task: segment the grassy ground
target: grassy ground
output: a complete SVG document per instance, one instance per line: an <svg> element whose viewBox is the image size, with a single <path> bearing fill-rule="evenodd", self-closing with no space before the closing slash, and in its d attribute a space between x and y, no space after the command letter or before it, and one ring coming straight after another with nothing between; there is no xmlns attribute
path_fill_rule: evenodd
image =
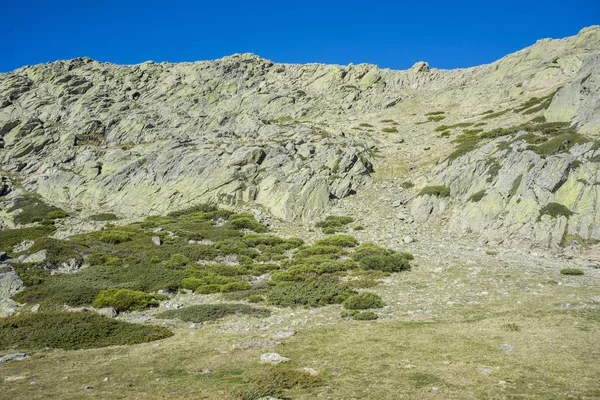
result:
<svg viewBox="0 0 600 400"><path fill-rule="evenodd" d="M135 345L73 351L49 350L38 352L32 358L0 365L0 377L24 376L25 379L4 383L1 397L15 399L62 398L182 398L233 398L234 391L245 386L250 375L266 368L259 363L260 354L273 351L291 359L290 366L315 368L325 380L322 386L286 391L286 398L386 399L409 398L479 399L510 398L544 399L555 398L600 398L600 388L597 384L600 370L600 309L593 302L579 303L577 299L598 299L598 287L576 284L574 280L568 280L562 285L548 285L550 298L517 292L482 305L468 305L438 310L430 317L423 315L399 315L370 322L340 320L340 305L329 306L318 311L303 308L277 310L274 316L264 320L246 316L234 316L196 328L183 324L176 324L175 336L158 342ZM275 330L295 329L298 333L272 349L233 349L232 344L271 340ZM382 292L388 302L390 294L387 289L405 286L407 275L399 274L397 282L390 282ZM545 277L523 273L512 278L535 284ZM418 279L426 275L423 271L410 279ZM420 290L432 290L423 285Z"/></svg>

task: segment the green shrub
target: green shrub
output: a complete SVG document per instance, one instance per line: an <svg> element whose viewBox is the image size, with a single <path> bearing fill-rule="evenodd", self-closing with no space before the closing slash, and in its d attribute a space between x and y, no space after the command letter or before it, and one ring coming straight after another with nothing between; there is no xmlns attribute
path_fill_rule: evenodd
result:
<svg viewBox="0 0 600 400"><path fill-rule="evenodd" d="M565 269L561 269L560 272L561 274L566 275L584 275L584 273L582 270L574 268L567 268Z"/></svg>
<svg viewBox="0 0 600 400"><path fill-rule="evenodd" d="M101 213L99 214L95 214L88 217L89 221L111 221L118 220L118 218L115 214L111 213Z"/></svg>
<svg viewBox="0 0 600 400"><path fill-rule="evenodd" d="M338 246L326 245L314 245L312 246L303 248L299 248L293 255L297 258L305 258L317 255L332 255L336 257L342 256L344 251Z"/></svg>
<svg viewBox="0 0 600 400"><path fill-rule="evenodd" d="M241 291L250 290L252 286L251 285L250 283L246 282L230 282L232 283L228 283L221 286L221 293L227 293L237 291Z"/></svg>
<svg viewBox="0 0 600 400"><path fill-rule="evenodd" d="M502 330L512 332L520 331L520 327L518 324L514 323L508 323L501 326L501 328Z"/></svg>
<svg viewBox="0 0 600 400"><path fill-rule="evenodd" d="M249 383L247 386L234 390L231 398L243 400L253 400L261 398L267 398L282 397L288 390L296 388L312 388L323 384L323 379L321 375L313 376L309 372L285 366L272 366L252 373L248 379Z"/></svg>
<svg viewBox="0 0 600 400"><path fill-rule="evenodd" d="M361 311L355 310L342 310L340 313L340 317L343 318L350 318L354 316L360 312Z"/></svg>
<svg viewBox="0 0 600 400"><path fill-rule="evenodd" d="M266 232L267 228L256 220L253 214L249 213L241 213L237 214L233 214L229 217L228 222L234 229L248 229L260 233Z"/></svg>
<svg viewBox="0 0 600 400"><path fill-rule="evenodd" d="M59 218L62 218L62 215L66 216L64 211L54 206L48 205L35 195L24 195L24 196L13 199L14 205L6 211L13 212L19 209L23 210L19 214L14 217L14 222L18 224L27 224L35 222L40 222L44 220ZM51 213L54 218L49 217Z"/></svg>
<svg viewBox="0 0 600 400"><path fill-rule="evenodd" d="M52 211L47 214L47 219L52 220L65 218L69 216L70 215L66 212L61 210L56 210L58 211Z"/></svg>
<svg viewBox="0 0 600 400"><path fill-rule="evenodd" d="M553 218L558 218L565 215L566 219L575 214L565 206L561 204L553 202L550 202L543 207L540 211L539 215L538 220L539 221L543 215L548 215Z"/></svg>
<svg viewBox="0 0 600 400"><path fill-rule="evenodd" d="M195 277L188 277L182 280L182 288L194 291L195 290L201 285L204 284L204 281Z"/></svg>
<svg viewBox="0 0 600 400"><path fill-rule="evenodd" d="M362 257L359 263L360 267L369 270L374 270L386 272L399 272L411 269L410 260L405 254L399 253L389 255L375 255Z"/></svg>
<svg viewBox="0 0 600 400"><path fill-rule="evenodd" d="M355 231L361 231L366 229L365 227L361 225L356 225L358 226L354 226L353 229Z"/></svg>
<svg viewBox="0 0 600 400"><path fill-rule="evenodd" d="M151 307L156 307L159 305L158 300L163 300L167 297L163 295L153 295L139 291L127 289L119 289L115 288L101 291L93 302L93 306L97 308L108 307L113 307L119 312L144 309Z"/></svg>
<svg viewBox="0 0 600 400"><path fill-rule="evenodd" d="M202 284L195 289L195 293L198 294L209 294L222 292L221 291L222 286L218 284Z"/></svg>
<svg viewBox="0 0 600 400"><path fill-rule="evenodd" d="M202 212L203 213L208 213L212 212L217 211L217 208L208 204L204 203L184 209L171 212L166 216L171 217L179 217L185 215Z"/></svg>
<svg viewBox="0 0 600 400"><path fill-rule="evenodd" d="M277 236L269 235L248 234L243 237L243 240L246 245L251 247L255 247L259 245L270 246L275 246L283 243L285 240Z"/></svg>
<svg viewBox="0 0 600 400"><path fill-rule="evenodd" d="M0 318L0 350L7 350L17 349L30 350L44 349L48 347L69 350L102 347L114 345L124 345L142 343L165 338L172 336L171 332L162 327L133 324L117 320L107 318L91 312L65 312L43 313L28 313L6 318Z"/></svg>
<svg viewBox="0 0 600 400"><path fill-rule="evenodd" d="M355 221L353 218L348 216L327 216L324 220L316 223L315 226L323 229L324 233L327 227L331 233L339 232L345 230L345 226Z"/></svg>
<svg viewBox="0 0 600 400"><path fill-rule="evenodd" d="M108 230L106 231L100 231L96 233L99 240L105 243L112 244L118 244L133 240L134 232L123 231L117 230Z"/></svg>
<svg viewBox="0 0 600 400"><path fill-rule="evenodd" d="M192 322L197 323L217 320L233 314L238 314L249 315L259 317L269 317L271 312L267 309L256 308L243 304L203 304L162 312L156 315L156 318L165 319L179 319L186 322Z"/></svg>
<svg viewBox="0 0 600 400"><path fill-rule="evenodd" d="M331 236L325 239L316 241L313 247L318 246L326 246L347 247L356 247L359 243L354 237L346 235L338 235L336 236Z"/></svg>
<svg viewBox="0 0 600 400"><path fill-rule="evenodd" d="M166 268L171 269L181 269L183 268L190 263L190 259L185 256L181 254L172 254L169 260L162 261L162 265Z"/></svg>
<svg viewBox="0 0 600 400"><path fill-rule="evenodd" d="M337 284L325 282L287 283L282 282L277 284L278 285L267 294L267 300L269 304L282 307L289 307L303 305L313 307L318 307L330 304L337 304L341 303L349 296L356 293L353 289Z"/></svg>
<svg viewBox="0 0 600 400"><path fill-rule="evenodd" d="M378 315L376 313L369 311L364 311L356 314L352 316L353 321L354 320L363 321L367 321L374 320L378 319Z"/></svg>
<svg viewBox="0 0 600 400"><path fill-rule="evenodd" d="M264 302L265 300L265 298L261 295L250 295L249 297L248 295L247 301L251 303L257 303Z"/></svg>
<svg viewBox="0 0 600 400"><path fill-rule="evenodd" d="M387 127L382 129L382 132L389 133L397 133L398 131L399 130L395 127Z"/></svg>
<svg viewBox="0 0 600 400"><path fill-rule="evenodd" d="M0 250L10 253L13 247L21 243L25 240L35 240L42 237L46 237L52 234L57 229L53 226L47 225L15 229L0 230Z"/></svg>
<svg viewBox="0 0 600 400"><path fill-rule="evenodd" d="M473 202L479 202L485 195L485 190L482 190L477 192L471 196L470 197L468 201Z"/></svg>
<svg viewBox="0 0 600 400"><path fill-rule="evenodd" d="M385 305L381 298L377 294L369 292L364 292L356 295L349 296L343 303L344 308L351 310L364 310L374 308L381 308L385 306Z"/></svg>
<svg viewBox="0 0 600 400"><path fill-rule="evenodd" d="M450 190L448 187L444 186L428 186L424 188L419 192L418 196L429 195L440 197L448 197L450 194Z"/></svg>

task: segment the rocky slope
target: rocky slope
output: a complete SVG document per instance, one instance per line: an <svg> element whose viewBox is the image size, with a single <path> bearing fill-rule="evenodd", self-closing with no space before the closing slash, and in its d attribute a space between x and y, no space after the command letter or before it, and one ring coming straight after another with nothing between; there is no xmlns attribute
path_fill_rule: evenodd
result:
<svg viewBox="0 0 600 400"><path fill-rule="evenodd" d="M406 204L416 221L440 224L451 230L472 232L494 242L556 246L564 242L566 235L582 240L600 239L594 136L600 133L599 73L600 27L589 27L573 37L559 40L546 39L488 65L456 70L438 70L421 61L408 71L393 71L366 64L343 66L314 64L302 65L278 64L246 53L212 61L175 64L149 62L128 67L81 59L24 67L0 77L0 167L6 179L1 188L5 209L15 208L12 202L22 190L38 193L49 203L83 216L99 212L113 212L126 217L137 217L207 201L223 204L261 206L280 219L309 221L318 218L335 201L359 191L369 191L373 180L410 180L416 184ZM492 131L496 128L519 126L542 115L547 122L564 122L575 127L576 140L553 154L542 154L526 147L542 143L517 140L526 132L516 130L499 138L483 137L457 157L449 157L465 136L481 135L463 129ZM423 187L439 184L450 188L449 197L416 196ZM565 206L574 215L553 217L539 213L550 202ZM11 227L13 214L3 213L4 224ZM561 131L546 135L545 140L568 133ZM485 194L477 201L469 200L482 190Z"/></svg>

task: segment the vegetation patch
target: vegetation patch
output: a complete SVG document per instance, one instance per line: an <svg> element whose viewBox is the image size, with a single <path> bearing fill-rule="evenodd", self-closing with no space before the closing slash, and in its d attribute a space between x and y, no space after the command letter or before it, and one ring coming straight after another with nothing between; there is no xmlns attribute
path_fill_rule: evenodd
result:
<svg viewBox="0 0 600 400"><path fill-rule="evenodd" d="M566 275L584 275L584 271L580 270L582 269L571 268L567 268L565 269L561 269L560 272L561 274Z"/></svg>
<svg viewBox="0 0 600 400"><path fill-rule="evenodd" d="M36 313L24 314L0 319L0 349L4 350L15 349L30 350L43 349L47 347L69 350L142 343L170 337L173 333L162 327L133 324L108 318L89 312L62 312L44 313Z"/></svg>
<svg viewBox="0 0 600 400"><path fill-rule="evenodd" d="M344 308L351 310L363 310L375 308L381 308L385 306L385 304L382 300L380 296L374 293L368 292L364 292L359 294L349 296L343 303Z"/></svg>
<svg viewBox="0 0 600 400"><path fill-rule="evenodd" d="M468 201L473 202L479 202L485 195L485 190L482 190L475 193L469 197Z"/></svg>
<svg viewBox="0 0 600 400"><path fill-rule="evenodd" d="M95 214L88 217L89 220L94 221L111 221L118 220L118 217L113 213L101 213L99 214Z"/></svg>
<svg viewBox="0 0 600 400"><path fill-rule="evenodd" d="M272 366L252 373L248 378L246 386L238 389L233 392L233 398L243 400L253 400L261 398L283 397L287 390L298 388L310 388L322 385L324 381L321 375L313 375L306 371L285 366Z"/></svg>
<svg viewBox="0 0 600 400"><path fill-rule="evenodd" d="M202 305L191 306L173 310L164 311L156 315L156 318L165 319L178 319L185 322L192 322L197 323L217 320L225 317L229 315L248 315L258 317L269 317L271 312L267 309L258 308L243 304L200 304Z"/></svg>
<svg viewBox="0 0 600 400"><path fill-rule="evenodd" d="M48 205L36 196L30 195L26 195L13 200L14 205L6 211L13 212L19 210L23 210L13 217L14 222L18 224L27 224L37 222L41 222L45 220L52 220L68 216L68 214L62 210L54 206Z"/></svg>
<svg viewBox="0 0 600 400"><path fill-rule="evenodd" d="M352 217L346 216L326 216L325 220L317 222L315 226L322 229L323 233L332 234L340 232L344 232L348 229L345 227L355 221Z"/></svg>
<svg viewBox="0 0 600 400"><path fill-rule="evenodd" d="M371 311L362 311L364 312L359 312L353 315L352 318L353 320L362 321L370 321L378 319L378 315L375 313Z"/></svg>
<svg viewBox="0 0 600 400"><path fill-rule="evenodd" d="M150 294L139 291L127 289L109 289L101 291L93 302L93 306L98 308L107 307L113 307L116 311L120 312L145 309L151 307L157 307L159 304L159 300L165 300L168 296L156 294Z"/></svg>
<svg viewBox="0 0 600 400"><path fill-rule="evenodd" d="M429 195L435 196L438 197L448 197L450 194L450 190L448 187L444 186L428 186L424 188L419 192L418 196Z"/></svg>
<svg viewBox="0 0 600 400"><path fill-rule="evenodd" d="M10 253L13 247L21 243L26 240L35 240L39 238L46 237L54 233L56 229L53 225L40 225L25 228L15 229L0 230L0 250Z"/></svg>
<svg viewBox="0 0 600 400"><path fill-rule="evenodd" d="M386 127L382 129L382 132L389 133L397 133L398 131L398 130L395 126L393 127Z"/></svg>
<svg viewBox="0 0 600 400"><path fill-rule="evenodd" d="M295 283L287 282L281 282L267 294L267 300L269 304L281 307L289 307L300 306L319 307L331 304L340 304L348 297L358 293L349 287L334 283L318 282Z"/></svg>
<svg viewBox="0 0 600 400"><path fill-rule="evenodd" d="M541 209L539 214L538 221L540 220L542 216L547 215L553 218L558 218L562 216L568 218L574 214L574 213L565 206L559 203L554 202L550 202Z"/></svg>
<svg viewBox="0 0 600 400"><path fill-rule="evenodd" d="M334 246L347 248L350 247L355 247L359 244L357 240L352 236L346 235L337 235L335 236L331 236L325 239L316 241L314 246Z"/></svg>

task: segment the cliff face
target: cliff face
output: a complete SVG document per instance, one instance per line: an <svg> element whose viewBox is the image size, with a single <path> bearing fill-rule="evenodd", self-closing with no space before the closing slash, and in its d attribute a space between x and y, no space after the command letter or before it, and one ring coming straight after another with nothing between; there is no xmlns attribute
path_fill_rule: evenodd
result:
<svg viewBox="0 0 600 400"><path fill-rule="evenodd" d="M25 67L0 76L0 167L8 182L20 182L22 189L3 190L8 201L23 190L38 193L48 202L81 214L109 211L134 218L202 202L259 205L280 218L312 220L321 215L331 202L368 188L377 173L395 164L401 165L391 178L404 178L411 165L434 155L441 161L437 165L423 164L414 180L419 188L433 184L450 186L450 197L416 196L410 208L419 221L441 220L448 229L473 231L498 242L525 241L555 245L568 234L599 239L594 135L599 135L600 119L599 78L600 28L591 26L572 38L542 41L489 65L449 71L433 69L421 61L408 71L392 71L365 64L344 66L312 64L304 65L277 64L250 54L236 55L213 61L173 64L149 62L129 67L78 59ZM545 133L518 130L498 137L480 137L458 157L448 157L465 137L482 133L462 132L456 124L479 124L481 131L522 125L536 116L538 122L564 122L575 128L576 141L549 155L526 147L542 143L517 140L525 133L549 140L565 131ZM540 216L540 210L549 202L561 203L575 214L568 217ZM439 120L422 121L428 110L444 114L450 127L441 142ZM478 201L469 201L471 195L484 190L486 194ZM394 121L394 126L380 129L382 121ZM512 184L522 176L515 194ZM4 213L5 224L12 217Z"/></svg>

